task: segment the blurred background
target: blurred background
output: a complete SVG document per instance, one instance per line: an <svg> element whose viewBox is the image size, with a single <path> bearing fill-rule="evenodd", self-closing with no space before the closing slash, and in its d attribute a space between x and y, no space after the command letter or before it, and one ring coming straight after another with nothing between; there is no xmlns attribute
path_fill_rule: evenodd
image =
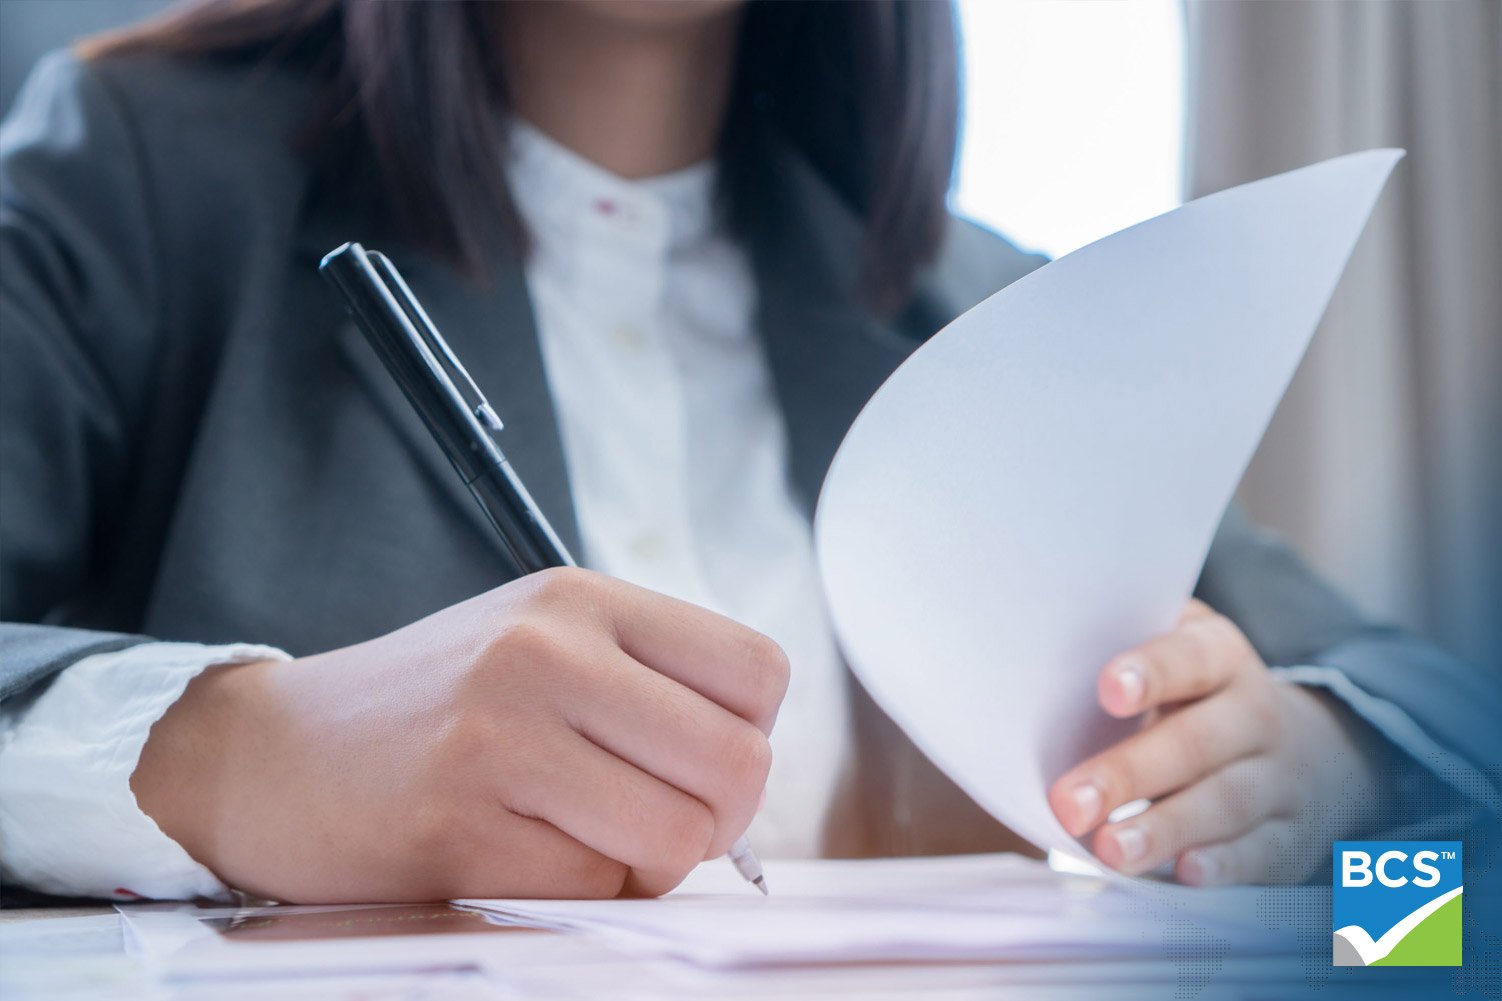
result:
<svg viewBox="0 0 1502 1001"><path fill-rule="evenodd" d="M1502 667L1502 4L1492 0L1129 0L1121 2L1038 0L958 0L965 59L965 119L954 205L1027 247L1057 256L1195 196L1351 151L1389 145L1408 149L1353 259L1335 300L1241 487L1242 498L1255 518L1285 535L1368 612L1421 631L1469 660ZM78 36L143 17L167 5L167 0L0 0L0 109L5 109L37 56Z"/></svg>
<svg viewBox="0 0 1502 1001"><path fill-rule="evenodd" d="M1492 0L1294 0L1131 0L1126 3L959 0L966 59L966 118L955 205L1027 246L1056 256L1190 198L1351 151L1391 145L1408 150L1354 256L1321 328L1240 489L1255 519L1281 532L1368 612L1421 631L1467 659L1502 668L1502 4Z"/></svg>

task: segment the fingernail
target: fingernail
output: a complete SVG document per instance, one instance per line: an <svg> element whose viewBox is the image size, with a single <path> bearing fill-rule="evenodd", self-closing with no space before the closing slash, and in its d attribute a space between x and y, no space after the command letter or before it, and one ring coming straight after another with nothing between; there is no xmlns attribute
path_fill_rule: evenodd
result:
<svg viewBox="0 0 1502 1001"><path fill-rule="evenodd" d="M1202 886L1217 885L1221 880L1221 871L1219 862L1212 853L1200 851L1187 853L1184 860L1193 884Z"/></svg>
<svg viewBox="0 0 1502 1001"><path fill-rule="evenodd" d="M1115 673L1118 684L1129 707L1135 707L1141 704L1145 688L1144 674L1141 665L1133 659L1122 664L1116 669Z"/></svg>
<svg viewBox="0 0 1502 1001"><path fill-rule="evenodd" d="M1075 786L1071 794L1072 798L1076 805L1078 823L1087 828L1095 823L1101 809L1101 795L1099 791L1093 784L1086 782Z"/></svg>
<svg viewBox="0 0 1502 1001"><path fill-rule="evenodd" d="M1128 863L1136 862L1144 856L1147 847L1145 835L1138 827L1126 827L1117 830L1111 834L1123 862Z"/></svg>

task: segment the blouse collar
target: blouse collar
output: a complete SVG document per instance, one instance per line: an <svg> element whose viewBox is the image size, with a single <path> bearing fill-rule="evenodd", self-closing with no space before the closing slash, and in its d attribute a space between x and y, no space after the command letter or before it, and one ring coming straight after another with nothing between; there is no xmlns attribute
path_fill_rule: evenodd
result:
<svg viewBox="0 0 1502 1001"><path fill-rule="evenodd" d="M521 119L513 119L508 134L508 179L514 199L535 240L550 240L559 234L580 232L580 220L608 224L629 240L634 236L668 254L701 242L715 229L715 162L710 158L673 172L644 179L625 179L596 165Z"/></svg>

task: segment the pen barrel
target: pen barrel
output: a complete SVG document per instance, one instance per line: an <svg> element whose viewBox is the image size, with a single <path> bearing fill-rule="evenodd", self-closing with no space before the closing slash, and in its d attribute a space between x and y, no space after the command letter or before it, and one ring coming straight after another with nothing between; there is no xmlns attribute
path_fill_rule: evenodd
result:
<svg viewBox="0 0 1502 1001"><path fill-rule="evenodd" d="M319 270L339 289L350 312L369 343L482 508L522 575L576 564L489 433L502 426L481 393L390 261L351 242L327 254Z"/></svg>
<svg viewBox="0 0 1502 1001"><path fill-rule="evenodd" d="M522 573L528 574L552 567L576 565L552 527L542 515L507 460L503 459L482 468L474 478L466 480L468 487L478 501Z"/></svg>

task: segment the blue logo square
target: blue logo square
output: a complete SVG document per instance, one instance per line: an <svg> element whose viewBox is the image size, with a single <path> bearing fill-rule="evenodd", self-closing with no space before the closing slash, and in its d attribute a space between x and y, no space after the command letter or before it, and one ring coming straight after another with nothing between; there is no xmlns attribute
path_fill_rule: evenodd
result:
<svg viewBox="0 0 1502 1001"><path fill-rule="evenodd" d="M1461 915L1463 887L1460 841L1340 841L1333 844L1332 963L1338 966L1460 966L1462 959Z"/></svg>

